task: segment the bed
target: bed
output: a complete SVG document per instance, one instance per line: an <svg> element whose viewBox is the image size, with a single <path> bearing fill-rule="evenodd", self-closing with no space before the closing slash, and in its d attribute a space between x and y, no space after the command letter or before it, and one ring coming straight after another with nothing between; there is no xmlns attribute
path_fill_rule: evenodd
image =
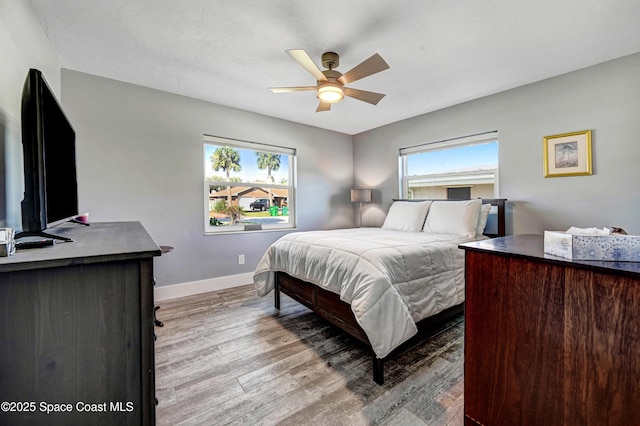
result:
<svg viewBox="0 0 640 426"><path fill-rule="evenodd" d="M463 200L394 200L381 228L362 228L299 232L287 234L271 245L259 263L254 274L257 295L264 296L273 290L276 310L280 308L280 292L284 293L367 345L373 353L373 380L379 384L384 384L384 363L424 331L464 310L464 252L458 248L459 244L495 236L505 235L505 199ZM484 229L492 205L496 211L496 232L485 236Z"/></svg>

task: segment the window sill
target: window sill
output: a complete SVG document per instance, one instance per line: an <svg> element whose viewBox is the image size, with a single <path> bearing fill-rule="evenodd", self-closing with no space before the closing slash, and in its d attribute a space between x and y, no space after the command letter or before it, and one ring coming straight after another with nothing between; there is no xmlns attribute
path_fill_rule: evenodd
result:
<svg viewBox="0 0 640 426"><path fill-rule="evenodd" d="M205 231L204 236L226 235L230 235L235 234L241 235L248 234L261 233L284 232L288 232L297 231L297 227L288 227L286 228L271 228L256 230L233 230L225 231L207 232Z"/></svg>

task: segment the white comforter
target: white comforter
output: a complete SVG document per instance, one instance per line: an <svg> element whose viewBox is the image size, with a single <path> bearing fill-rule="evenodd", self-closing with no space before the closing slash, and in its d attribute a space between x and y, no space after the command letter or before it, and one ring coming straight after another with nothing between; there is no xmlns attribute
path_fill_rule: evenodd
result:
<svg viewBox="0 0 640 426"><path fill-rule="evenodd" d="M264 296L274 288L275 271L283 271L295 277L315 284L340 295L340 299L350 304L356 319L367 335L377 357L383 358L399 345L417 333L416 322L464 301L464 252L456 246L475 239L461 236L387 230L379 228L360 228L339 230L302 232L288 234L277 241L269 248L259 263L254 275L258 296Z"/></svg>

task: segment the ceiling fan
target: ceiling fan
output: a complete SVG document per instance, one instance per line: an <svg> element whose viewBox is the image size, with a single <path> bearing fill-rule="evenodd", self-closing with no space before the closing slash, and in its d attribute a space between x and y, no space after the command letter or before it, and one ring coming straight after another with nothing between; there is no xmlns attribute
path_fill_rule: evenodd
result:
<svg viewBox="0 0 640 426"><path fill-rule="evenodd" d="M332 104L340 101L346 96L350 97L375 105L386 95L383 94L350 88L345 85L387 69L390 67L379 54L375 54L344 74L334 69L339 66L339 54L332 52L325 52L322 56L322 65L328 69L321 71L304 49L294 49L286 51L291 57L317 79L317 86L284 87L270 88L273 93L281 93L316 90L320 102L315 112L330 110Z"/></svg>

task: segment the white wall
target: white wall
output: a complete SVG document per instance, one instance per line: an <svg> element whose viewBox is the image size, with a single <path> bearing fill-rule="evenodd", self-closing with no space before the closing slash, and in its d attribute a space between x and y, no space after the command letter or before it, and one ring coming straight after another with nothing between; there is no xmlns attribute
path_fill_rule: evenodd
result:
<svg viewBox="0 0 640 426"><path fill-rule="evenodd" d="M34 68L41 70L55 94L60 96L60 66L55 52L44 35L37 19L26 1L0 0L0 227L8 226L21 229L21 220L20 201L23 196L23 179L20 119L22 89L29 69Z"/></svg>
<svg viewBox="0 0 640 426"><path fill-rule="evenodd" d="M583 227L619 226L634 234L640 234L640 77L640 53L619 59L392 124L354 136L354 186L374 188L374 203L364 210L364 222L369 225L381 224L392 198L398 196L397 148L493 130L499 130L499 197L510 199L511 217L507 224L509 233L540 233L544 230L563 230L572 225ZM593 130L593 175L585 176L543 178L542 138L546 136L587 129Z"/></svg>
<svg viewBox="0 0 640 426"><path fill-rule="evenodd" d="M159 245L175 246L174 252L155 260L158 286L203 280L252 272L269 245L285 232L270 232L204 236L203 134L291 147L297 149L297 224L299 230L354 227L353 207L350 201L350 190L353 180L352 140L350 136L230 108L139 86L64 69L62 73L63 107L76 131L76 143L80 210L90 212L90 221L140 221ZM246 265L237 265L237 254L245 254Z"/></svg>

